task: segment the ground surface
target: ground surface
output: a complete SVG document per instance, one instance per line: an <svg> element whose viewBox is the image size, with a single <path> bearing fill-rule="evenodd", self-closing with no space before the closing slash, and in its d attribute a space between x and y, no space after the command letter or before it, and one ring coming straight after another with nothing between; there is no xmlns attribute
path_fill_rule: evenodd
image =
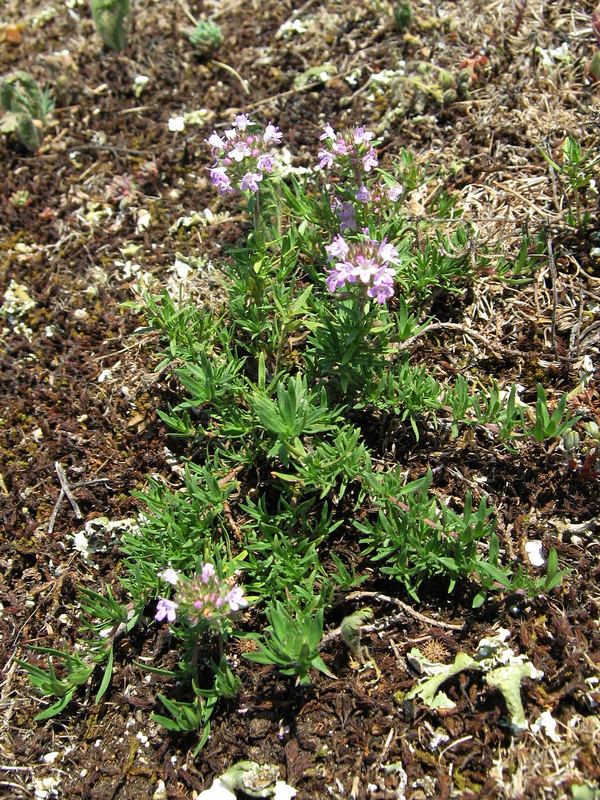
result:
<svg viewBox="0 0 600 800"><path fill-rule="evenodd" d="M555 263L543 262L529 285L508 288L495 281L493 272L455 306L435 309L438 316L473 329L495 346L464 338L456 330L426 339L417 357L442 376L484 370L503 384L517 379L530 394L538 379L553 395L576 387L585 355L597 364L600 262L590 254L597 243L566 223L567 201L561 184L538 152L541 146L556 156L568 132L586 147L598 148L598 97L584 70L596 44L591 27L592 2L415 2L416 19L406 36L395 31L384 4L351 2L190 3L189 11L214 15L226 39L213 61L195 61L184 31L191 25L184 6L170 0L141 3L124 54L101 53L86 6L80 2L5 1L0 9L0 74L19 67L52 84L57 109L37 155L1 139L0 298L5 298L5 316L0 317L0 796L124 799L192 798L231 763L245 757L279 765L300 798L552 798L570 796L570 784L600 779L598 474L591 456L571 466L561 448L535 445L521 449L516 462L490 450L485 441L456 444L442 453L424 442L406 453L408 466L439 466L436 489L444 497L484 487L497 509L503 546L523 560L526 540L540 540L573 572L549 598L499 598L478 612L434 595L418 610L460 630L430 624L409 613L395 626L365 640L382 674L353 668L338 641L333 640L325 659L340 679L319 677L313 688L292 692L288 680L241 662L244 693L216 714L211 739L197 759L188 754L193 740L168 734L149 720L161 679L142 673L133 661L166 645L151 636L122 642L111 691L99 707L83 695L51 723L33 723L40 706L13 656L28 657L28 646L73 642L79 620L77 587L117 586L119 563L115 535L100 529L100 548L88 562L74 546L73 536L95 518L130 519L140 509L131 492L144 487L148 474L177 485L169 443L155 408L165 407L175 384L154 372L160 343L150 335L131 335L142 321L123 306L144 285L192 288L198 301L216 289L210 264L235 239L244 221L208 187L204 138L239 109L281 126L299 165L305 165L326 120L338 127L362 123L379 130L389 157L405 145L439 170L429 192L442 182L459 198L482 241L516 256L524 228L547 231ZM558 742L540 732L514 738L503 724L503 699L475 678L454 681L448 691L458 705L450 715L393 697L415 683L403 657L416 641L435 659L471 651L480 638L499 624L511 631L511 644L545 673L542 681L528 682L522 691L528 720L549 710L558 723ZM460 65L473 68L467 91L439 101L370 77L420 60L457 73ZM16 281L36 304L22 314L6 313L5 291ZM600 421L594 381L571 402L589 420ZM66 499L57 507L61 464L82 513L80 520ZM168 119L190 111L204 110L200 124L169 132ZM183 278L175 259L200 258L199 268ZM543 55L566 43L567 60ZM176 221L200 211L202 217L187 227ZM290 19L297 27L282 37L279 27ZM136 96L135 76L150 79Z"/></svg>

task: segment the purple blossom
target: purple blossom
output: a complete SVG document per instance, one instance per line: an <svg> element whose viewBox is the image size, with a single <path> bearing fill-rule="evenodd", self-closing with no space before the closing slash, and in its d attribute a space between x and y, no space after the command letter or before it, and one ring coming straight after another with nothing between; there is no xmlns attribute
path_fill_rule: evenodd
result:
<svg viewBox="0 0 600 800"><path fill-rule="evenodd" d="M335 158L333 153L327 150L322 149L317 153L320 159L319 164L320 169L332 167L335 162Z"/></svg>
<svg viewBox="0 0 600 800"><path fill-rule="evenodd" d="M326 246L325 249L330 259L338 257L344 258L348 255L349 247L346 241L341 235L337 235L333 240L331 244Z"/></svg>
<svg viewBox="0 0 600 800"><path fill-rule="evenodd" d="M178 603L172 601L164 598L159 598L155 615L155 619L160 622L166 619L170 623L174 622L177 616L176 611L178 607Z"/></svg>
<svg viewBox="0 0 600 800"><path fill-rule="evenodd" d="M354 206L349 202L344 202L339 204L338 213L340 220L340 231L343 232L347 230L356 230L357 226L356 213Z"/></svg>
<svg viewBox="0 0 600 800"><path fill-rule="evenodd" d="M167 620L172 623L176 619L183 619L193 625L204 624L223 631L229 617L233 613L245 608L248 604L244 597L243 589L235 581L234 577L224 578L218 575L214 565L208 562L201 565L198 573L191 578L179 575L169 568L160 576L166 579L177 577L174 601L159 597L155 618L159 621Z"/></svg>
<svg viewBox="0 0 600 800"><path fill-rule="evenodd" d="M354 142L356 145L365 144L372 140L374 135L372 132L365 129L365 126L359 126L354 130L353 135Z"/></svg>
<svg viewBox="0 0 600 800"><path fill-rule="evenodd" d="M370 200L370 193L366 186L362 185L356 193L355 197L359 202L366 203Z"/></svg>
<svg viewBox="0 0 600 800"><path fill-rule="evenodd" d="M225 148L225 143L223 139L220 138L216 132L213 132L206 141L210 145L213 150L213 155L215 150L219 151Z"/></svg>
<svg viewBox="0 0 600 800"><path fill-rule="evenodd" d="M173 585L177 585L179 579L179 575L176 571L169 567L158 575L161 579Z"/></svg>
<svg viewBox="0 0 600 800"><path fill-rule="evenodd" d="M258 172L249 172L244 175L240 184L240 187L242 191L248 190L254 193L258 192L259 188L259 182L262 181L263 177L262 173Z"/></svg>
<svg viewBox="0 0 600 800"><path fill-rule="evenodd" d="M216 187L219 194L223 195L231 193L234 191L231 185L231 180L227 172L226 167L214 167L209 170L212 184Z"/></svg>
<svg viewBox="0 0 600 800"><path fill-rule="evenodd" d="M354 276L354 265L347 262L338 262L328 275L326 281L326 285L329 292L333 293L342 288L349 282L355 282L356 280Z"/></svg>
<svg viewBox="0 0 600 800"><path fill-rule="evenodd" d="M249 118L246 114L240 114L235 117L235 125L238 130L244 131L248 126L251 122Z"/></svg>
<svg viewBox="0 0 600 800"><path fill-rule="evenodd" d="M336 140L332 142L331 146L332 150L336 155L341 156L345 156L350 152L350 148L348 144L345 139L340 136Z"/></svg>
<svg viewBox="0 0 600 800"><path fill-rule="evenodd" d="M334 140L338 137L336 133L329 123L327 123L324 130L323 134L319 137L320 141L326 140L327 139Z"/></svg>
<svg viewBox="0 0 600 800"><path fill-rule="evenodd" d="M374 148L371 147L367 153L362 157L362 161L363 169L367 172L378 165L378 160L376 156Z"/></svg>
<svg viewBox="0 0 600 800"><path fill-rule="evenodd" d="M361 191L365 182L361 180L363 174L376 167L378 163L374 149L370 143L373 138L374 134L362 125L346 133L336 133L331 125L327 124L323 133L319 138L325 144L318 152L320 169L338 167L342 172L352 176Z"/></svg>
<svg viewBox="0 0 600 800"><path fill-rule="evenodd" d="M403 192L403 187L399 184L395 184L387 187L387 193L388 197L392 202L396 202L399 199Z"/></svg>
<svg viewBox="0 0 600 800"><path fill-rule="evenodd" d="M255 193L259 191L259 185L266 173L271 173L274 168L274 158L270 151L271 147L280 143L283 135L279 128L269 122L263 132L246 114L239 114L235 117L234 126L225 130L222 137L214 131L207 140L216 161L210 171L211 181L221 195L233 193L236 189Z"/></svg>
<svg viewBox="0 0 600 800"><path fill-rule="evenodd" d="M375 259L371 257L367 257L359 253L356 256L354 271L355 278L366 284L370 283L379 269L379 265Z"/></svg>
<svg viewBox="0 0 600 800"><path fill-rule="evenodd" d="M272 155L268 154L263 154L258 157L257 162L257 170L266 172L271 173L273 169L274 164L274 160Z"/></svg>
<svg viewBox="0 0 600 800"><path fill-rule="evenodd" d="M245 141L238 140L233 148L228 151L228 156L238 163L244 159L252 154L252 152L247 142Z"/></svg>
<svg viewBox="0 0 600 800"><path fill-rule="evenodd" d="M388 243L385 238L381 243L378 250L378 256L382 262L387 263L391 263L397 260L399 255L397 249L390 243Z"/></svg>

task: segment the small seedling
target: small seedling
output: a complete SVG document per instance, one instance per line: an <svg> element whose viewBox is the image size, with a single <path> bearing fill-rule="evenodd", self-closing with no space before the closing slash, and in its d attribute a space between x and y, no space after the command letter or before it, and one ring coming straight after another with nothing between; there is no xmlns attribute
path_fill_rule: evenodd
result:
<svg viewBox="0 0 600 800"><path fill-rule="evenodd" d="M22 71L17 71L0 79L0 105L4 113L0 121L0 133L15 134L19 141L31 152L35 152L41 145L43 129L48 117L54 108L54 104L47 89L42 90L35 79L29 73Z"/></svg>
<svg viewBox="0 0 600 800"><path fill-rule="evenodd" d="M275 603L266 612L269 623L267 636L258 641L258 651L245 654L247 659L260 664L272 664L278 667L282 674L296 677L297 684L302 686L311 685L310 670L315 669L330 677L334 677L325 664L318 652L323 633L323 607L315 611L309 607L292 613L281 603Z"/></svg>
<svg viewBox="0 0 600 800"><path fill-rule="evenodd" d="M130 5L129 0L90 0L92 17L97 31L106 47L117 52L121 52L125 49L127 41L127 32L130 15Z"/></svg>
<svg viewBox="0 0 600 800"><path fill-rule="evenodd" d="M403 0L398 0L394 3L393 10L393 15L395 28L397 32L402 33L406 30L412 21L413 15L411 4Z"/></svg>

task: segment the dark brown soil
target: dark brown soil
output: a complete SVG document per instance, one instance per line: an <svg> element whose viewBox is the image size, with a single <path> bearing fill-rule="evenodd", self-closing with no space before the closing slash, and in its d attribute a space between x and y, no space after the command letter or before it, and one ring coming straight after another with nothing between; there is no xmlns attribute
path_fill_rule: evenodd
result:
<svg viewBox="0 0 600 800"><path fill-rule="evenodd" d="M99 706L82 692L63 715L43 724L32 721L41 705L13 657L28 658L31 646L72 647L81 618L77 589L119 585L118 541L107 532L91 562L73 547L73 537L92 518L128 519L141 509L131 492L144 488L149 474L176 485L170 441L157 416L177 388L167 374L152 372L160 360L160 343L153 334L134 332L144 321L122 304L134 300L142 278L156 291L172 280L175 258L202 257L207 264L242 233L239 210L217 198L207 182L205 137L239 110L280 125L299 165L313 157L322 124L379 126L393 108L401 109L384 127L382 151L389 157L408 146L435 174L427 193L443 184L458 197L478 233L474 253L485 241L515 257L525 225L533 235L543 229L554 243L556 278L545 265L528 286L508 288L494 280L494 266L461 302L432 309L440 320L459 322L488 338L492 348L448 330L425 339L414 357L442 377L481 371L504 385L517 379L531 399L540 380L553 398L576 387L584 356L598 366L599 260L593 253L597 208L588 198L592 220L588 232L567 225L567 195L537 148L557 154L567 132L597 150L598 89L585 74L596 44L591 26L592 2L429 2L414 0L415 20L407 34L398 33L383 3L307 3L295 13L307 31L284 38L277 31L294 13L292 2L189 3L192 15L215 14L226 38L214 60L196 60L184 33L190 23L181 2L140 2L125 53L102 52L86 4L6 0L0 12L0 75L19 67L52 85L57 106L39 152L32 156L7 137L0 137L0 299L16 282L36 304L22 315L0 315L0 661L4 666L0 696L0 797L108 800L192 798L239 758L277 764L300 798L569 798L571 785L599 781L599 486L593 445L573 464L559 447L533 444L511 457L482 438L450 444L399 436L396 444L414 474L435 466L435 492L451 500L484 486L497 511L500 536L509 557L526 562L526 540L541 539L571 573L549 597L501 596L475 613L459 590L449 598L432 586L418 611L462 630L431 626L410 613L396 625L364 638L377 669L353 665L338 639L323 654L337 681L319 675L311 688L297 689L274 672L238 659L243 694L218 708L208 745L193 758L194 737L169 734L149 719L167 680L142 671L135 663L170 647L156 632L137 632L119 643L112 688ZM510 734L502 697L468 672L448 684L456 709L441 713L402 697L416 682L403 657L416 644L441 661L466 651L500 625L511 630L510 646L528 656L545 677L522 687L528 721L549 710L558 724L558 742L540 733ZM434 98L365 89L370 75L398 68L399 62L431 62L457 75L461 65L474 69L468 92L440 105ZM572 397L571 408L599 423L600 397L593 381ZM172 134L168 118L206 108L206 123ZM299 73L329 62L327 81L304 89L293 83ZM209 266L191 288L199 302L219 289ZM80 520L66 497L60 505L58 465L63 467L81 512ZM570 58L545 68L542 55L566 42ZM204 224L174 227L177 220L208 208L215 215ZM408 211L418 217L426 195L416 195ZM150 77L142 93L136 97L135 76ZM373 588L390 595L398 590L382 582ZM570 333L580 320L576 351ZM121 199L129 180L137 190ZM140 209L151 215L146 229Z"/></svg>

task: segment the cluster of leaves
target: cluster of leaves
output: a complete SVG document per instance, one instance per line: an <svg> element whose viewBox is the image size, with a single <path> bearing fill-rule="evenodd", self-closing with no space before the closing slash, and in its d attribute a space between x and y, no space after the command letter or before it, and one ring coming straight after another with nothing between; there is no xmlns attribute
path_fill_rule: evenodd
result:
<svg viewBox="0 0 600 800"><path fill-rule="evenodd" d="M552 571L538 579L504 561L494 529L494 514L484 498L476 506L468 493L460 508L447 506L433 491L431 470L411 481L383 442L390 418L417 442L423 430L436 431L450 442L467 426L483 428L503 446L516 448L519 438L532 437L539 442L564 434L575 422L566 413L566 397L551 414L541 386L534 408L519 401L516 386L503 393L495 386L475 392L462 377L446 387L423 367L412 364L403 343L422 333L430 322L425 313L433 292L455 292L475 278L467 249L468 229L461 226L453 236L417 229L400 213L361 208L361 223L373 238L394 242L398 248L397 282L402 294L386 307L359 293L328 294L325 284L326 244L340 229L326 186L266 180L252 202L256 224L246 243L236 247L222 267L228 298L223 307L177 306L168 294L146 300L147 323L168 340L162 370L171 363L185 395L179 404L161 415L175 437L186 440L190 454L182 487L175 490L153 480L143 498L147 507L141 534L127 533L122 540L125 568L123 584L131 599L131 609L107 607L99 594L89 610L96 626L96 647L74 664L63 654L64 681L34 665L27 666L36 685L46 694L61 693L52 713L60 711L100 661L110 673L113 633L151 615L164 584L160 574L168 567L190 575L208 561L224 576L240 574L248 601L263 612L267 623L262 635L229 627L224 633L194 628L179 620L171 627L185 654L177 670L164 673L191 686L192 700L160 699L169 715L155 718L171 730L201 730L199 747L206 741L216 700L233 696L240 687L224 649L231 637L247 639L247 658L262 665L272 665L304 686L310 682L312 669L331 675L319 652L325 616L335 593L353 590L367 579L394 582L417 602L423 585L434 582L451 593L456 585L471 587L474 606L482 603L490 590L548 591L561 581L554 553L551 558ZM405 154L399 168L406 186L417 182L414 164ZM348 564L334 548L342 537L355 557ZM435 213L456 214L451 204L438 198Z"/></svg>
<svg viewBox="0 0 600 800"><path fill-rule="evenodd" d="M34 153L40 146L42 141L43 128L54 107L53 102L47 89L42 90L35 79L27 72L20 70L12 73L0 79L0 107L4 113L0 121L0 132L15 135L22 145Z"/></svg>

